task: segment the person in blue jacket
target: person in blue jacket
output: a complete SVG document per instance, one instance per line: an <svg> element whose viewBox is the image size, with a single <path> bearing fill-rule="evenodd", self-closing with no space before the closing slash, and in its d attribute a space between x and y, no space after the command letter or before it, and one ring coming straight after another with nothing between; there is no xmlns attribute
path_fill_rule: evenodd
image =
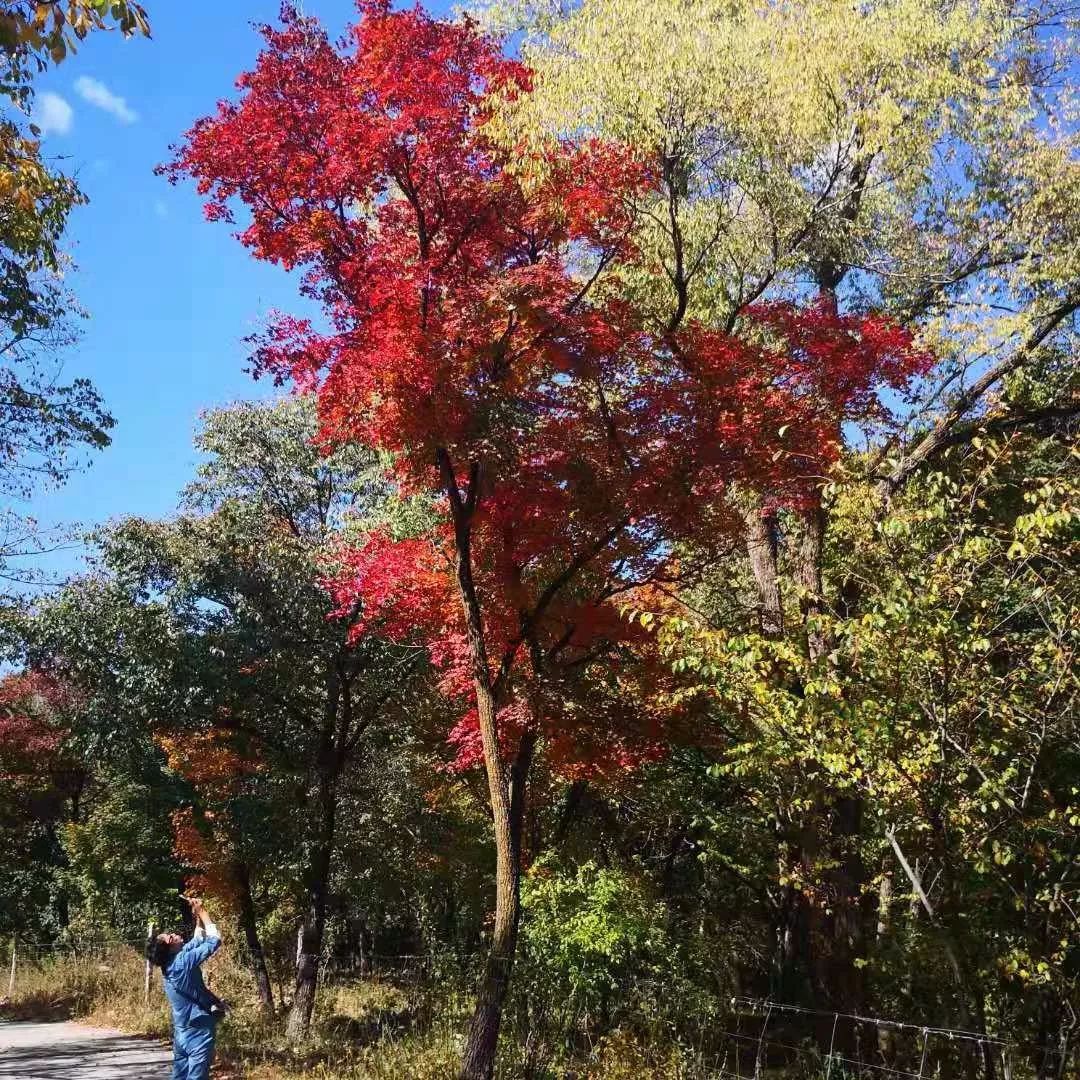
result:
<svg viewBox="0 0 1080 1080"><path fill-rule="evenodd" d="M193 938L186 943L178 933L161 933L148 946L148 957L162 970L164 990L172 1010L174 1058L172 1080L209 1080L211 1062L213 1057L216 1025L221 1012L221 1003L205 986L200 968L202 964L221 947L221 937L200 899L184 897L190 905L197 924Z"/></svg>

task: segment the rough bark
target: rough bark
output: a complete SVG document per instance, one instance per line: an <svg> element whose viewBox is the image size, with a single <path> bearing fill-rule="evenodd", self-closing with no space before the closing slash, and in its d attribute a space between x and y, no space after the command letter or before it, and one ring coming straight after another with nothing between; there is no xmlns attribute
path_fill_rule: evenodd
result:
<svg viewBox="0 0 1080 1080"><path fill-rule="evenodd" d="M238 888L239 910L238 914L240 928L243 933L249 954L252 971L255 980L262 1011L271 1016L274 1012L274 1001L272 987L263 949L259 935L247 864L241 860L237 860L233 867L233 874Z"/></svg>
<svg viewBox="0 0 1080 1080"><path fill-rule="evenodd" d="M824 612L822 566L826 525L826 511L819 506L803 513L803 528L798 547L798 581L803 593L801 607L804 620L807 652L811 660L818 660L827 650L827 638L822 628L814 623Z"/></svg>
<svg viewBox="0 0 1080 1080"><path fill-rule="evenodd" d="M528 777L536 737L527 733L522 739L512 768L506 770L499 745L497 723L498 704L484 637L480 600L473 576L471 552L471 527L482 478L478 462L471 467L467 490L462 494L448 453L439 451L438 464L451 509L455 542L455 574L463 610L491 810L496 857L495 910L491 944L478 990L477 1001L469 1027L459 1075L462 1080L492 1080L497 1044L517 941L520 913L521 839Z"/></svg>
<svg viewBox="0 0 1080 1080"><path fill-rule="evenodd" d="M810 914L813 977L820 998L843 1012L860 1013L865 997L865 980L857 960L863 958L872 915L864 888L868 876L860 854L863 800L858 794L836 792L833 796L825 795L817 819L828 822L825 844L830 869L823 882L830 898L827 910L815 905ZM820 621L826 610L823 581L823 562L828 519L826 509L820 505L804 512L797 552L797 570L807 654L812 663L828 656L833 640ZM855 1048L841 1043L856 1036L853 1027L836 1032L837 1048L843 1052Z"/></svg>
<svg viewBox="0 0 1080 1080"><path fill-rule="evenodd" d="M881 875L878 888L876 936L876 947L879 954L887 945L887 941L892 929L892 906L894 894L894 886L892 873L886 869ZM884 1061L890 1064L893 1060L895 1045L894 1032L889 1027L878 1027L877 1032L878 1047Z"/></svg>
<svg viewBox="0 0 1080 1080"><path fill-rule="evenodd" d="M588 783L585 779L576 779L570 785L566 793L564 802L559 816L552 843L552 847L558 847L562 845L569 834L570 828L577 820L585 799Z"/></svg>
<svg viewBox="0 0 1080 1080"><path fill-rule="evenodd" d="M762 501L758 497L744 514L747 551L758 592L758 615L760 632L766 637L779 638L783 634L784 624L777 564L777 527L775 517L764 513Z"/></svg>
<svg viewBox="0 0 1080 1080"><path fill-rule="evenodd" d="M861 797L850 795L836 798L831 806L828 845L832 867L826 879L830 902L829 911L824 920L824 979L831 1005L843 1012L858 1014L863 1011L866 990L864 974L857 961L865 956L870 896L862 889L868 875L859 851L864 803ZM855 1029L850 1026L837 1034L837 1044L844 1052L855 1049L854 1041L841 1045L841 1036L855 1038Z"/></svg>
<svg viewBox="0 0 1080 1080"><path fill-rule="evenodd" d="M308 873L308 911L301 931L294 994L286 1029L290 1041L302 1040L309 1031L315 1000L319 968L325 932L328 894L336 825L337 795L337 781L340 770L340 757L334 744L340 696L340 687L335 675L328 676L328 699L320 749L317 803L318 809L318 832Z"/></svg>
<svg viewBox="0 0 1080 1080"><path fill-rule="evenodd" d="M800 841L788 836L779 839L779 877L783 882L774 918L775 949L770 994L777 1000L799 1004L812 1004L814 997L809 980L810 941L807 897L803 889L795 883L806 856Z"/></svg>
<svg viewBox="0 0 1080 1080"><path fill-rule="evenodd" d="M509 795L506 818L494 820L496 847L496 902L492 939L467 1037L460 1073L461 1080L492 1080L499 1034L517 942L520 918L521 843L527 783L536 737L528 732L522 739L509 781Z"/></svg>

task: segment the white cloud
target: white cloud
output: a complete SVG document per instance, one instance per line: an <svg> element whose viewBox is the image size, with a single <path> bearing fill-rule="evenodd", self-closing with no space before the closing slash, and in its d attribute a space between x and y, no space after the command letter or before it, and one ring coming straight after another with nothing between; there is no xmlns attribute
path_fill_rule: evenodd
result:
<svg viewBox="0 0 1080 1080"><path fill-rule="evenodd" d="M87 76L80 76L74 83L76 92L87 102L109 113L125 125L138 121L138 114L130 107L125 99L109 90L107 86L100 81Z"/></svg>
<svg viewBox="0 0 1080 1080"><path fill-rule="evenodd" d="M168 206L164 200L160 199L156 199L153 204L153 209L156 216L163 219L169 216L169 212Z"/></svg>
<svg viewBox="0 0 1080 1080"><path fill-rule="evenodd" d="M43 134L66 134L72 126L73 108L62 96L47 90L37 95L35 99L32 119Z"/></svg>

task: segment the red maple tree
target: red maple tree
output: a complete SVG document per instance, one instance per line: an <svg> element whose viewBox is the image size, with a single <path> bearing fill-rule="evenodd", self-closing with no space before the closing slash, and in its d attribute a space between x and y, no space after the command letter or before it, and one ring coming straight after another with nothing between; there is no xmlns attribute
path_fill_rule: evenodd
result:
<svg viewBox="0 0 1080 1080"><path fill-rule="evenodd" d="M330 329L280 316L256 344L257 368L318 391L323 437L331 444L357 440L393 452L397 480L405 492L439 492L443 518L432 536L406 540L379 533L349 557L349 570L331 585L344 610L360 602L385 634L423 638L463 716L452 735L463 767L482 759L487 774L497 851L496 908L491 952L465 1052L462 1077L489 1078L518 927L522 824L530 765L541 737L567 762L631 763L649 755L663 735L663 722L626 683L650 667L651 636L619 615L638 589L658 587L686 572L674 555L688 541L705 554L743 529L726 495L736 486L764 491L777 503L809 504L838 449L844 420L873 412L879 380L900 381L921 363L907 335L884 323L839 315L823 306L765 305L746 314L749 333L737 338L700 325L656 329L620 296L612 268L633 260L637 206L650 195L652 166L618 145L562 143L525 167L485 135L488 95L528 93L529 73L468 22L439 22L418 9L395 13L381 0L364 0L348 42L335 47L316 22L286 7L281 28L264 28L266 46L253 70L238 81L242 96L194 126L167 172L195 177L210 218L232 220L236 202L250 215L238 237L256 257L303 270L303 291L322 305Z"/></svg>
<svg viewBox="0 0 1080 1080"><path fill-rule="evenodd" d="M30 670L9 674L0 679L0 780L13 782L19 779L43 779L57 763L55 756L68 733L61 717L74 703L74 694L53 676L41 671Z"/></svg>
<svg viewBox="0 0 1080 1080"><path fill-rule="evenodd" d="M70 749L70 724L80 704L80 695L70 686L47 671L30 669L0 677L0 838L5 844L5 856L13 865L21 859L36 859L40 854L27 840L41 829L53 834L66 822L79 819L79 804L89 774L85 765Z"/></svg>
<svg viewBox="0 0 1080 1080"><path fill-rule="evenodd" d="M259 934L252 880L258 871L258 858L251 846L252 827L248 819L252 794L251 781L269 770L259 746L245 733L236 729L232 708L219 704L210 726L194 730L178 722L155 731L155 741L166 757L168 766L186 781L193 795L191 802L171 814L174 851L180 863L189 870L184 887L189 894L212 896L235 919L244 935L262 1008L269 1014L273 1014L273 993Z"/></svg>
<svg viewBox="0 0 1080 1080"><path fill-rule="evenodd" d="M249 889L246 869L235 852L239 827L233 819L232 800L241 793L246 779L258 773L263 766L251 745L238 748L234 743L234 733L224 728L211 728L203 731L170 731L156 733L155 741L165 754L169 767L184 778L196 795L196 803L173 812L171 818L175 852L181 863L195 871L186 881L186 889L194 895L208 895L221 901L230 914L251 898L240 895Z"/></svg>

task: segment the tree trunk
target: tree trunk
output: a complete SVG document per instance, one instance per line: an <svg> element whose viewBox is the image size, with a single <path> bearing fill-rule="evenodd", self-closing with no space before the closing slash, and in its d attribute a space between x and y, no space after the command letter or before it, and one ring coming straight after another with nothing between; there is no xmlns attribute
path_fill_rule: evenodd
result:
<svg viewBox="0 0 1080 1080"><path fill-rule="evenodd" d="M863 959L871 914L864 888L868 877L860 852L864 800L857 792L838 791L831 795L824 792L820 811L809 816L815 821L829 821L825 840L829 868L824 877L829 902L826 908L815 906L811 912L814 982L821 999L840 1012L861 1013L865 995L865 978L857 961ZM803 529L798 543L797 562L807 656L815 662L828 655L833 645L830 633L819 623L825 609L822 567L827 526L827 510L819 505L802 514ZM835 1046L842 1052L854 1051L855 1029L849 1025L836 1032Z"/></svg>
<svg viewBox="0 0 1080 1080"><path fill-rule="evenodd" d="M823 628L814 624L824 611L822 569L822 562L826 525L826 511L820 505L803 514L804 529L798 548L799 584L803 591L802 610L806 627L806 642L810 660L818 660L827 650L827 638Z"/></svg>
<svg viewBox="0 0 1080 1080"><path fill-rule="evenodd" d="M828 954L824 958L825 983L828 988L830 1005L842 1012L859 1015L864 1011L866 986L863 970L857 961L865 959L867 926L873 913L871 896L863 891L867 873L860 851L864 800L858 795L847 795L835 799L831 808L829 834L829 858L833 866L826 876L831 908L824 921L825 940L821 943ZM846 1052L856 1049L854 1043L842 1045L838 1033L838 1047ZM850 1035L854 1040L856 1030L851 1026Z"/></svg>
<svg viewBox="0 0 1080 1080"><path fill-rule="evenodd" d="M366 977L370 975L373 969L374 936L366 920L361 918L358 929L359 963L359 970L362 977Z"/></svg>
<svg viewBox="0 0 1080 1080"><path fill-rule="evenodd" d="M472 572L471 556L472 520L479 498L482 473L480 462L473 462L464 498L448 453L440 448L436 459L451 508L455 543L455 571L464 617L491 810L496 854L496 899L492 939L467 1037L459 1076L461 1080L492 1080L499 1032L517 940L520 912L521 843L526 790L536 736L530 732L523 735L512 768L505 768L498 739L496 685L489 665L480 602Z"/></svg>
<svg viewBox="0 0 1080 1080"><path fill-rule="evenodd" d="M271 982L259 936L247 864L242 860L237 860L233 866L233 874L238 887L239 899L239 924L245 938L262 1010L268 1017L274 1014L274 1002Z"/></svg>
<svg viewBox="0 0 1080 1080"><path fill-rule="evenodd" d="M757 496L744 515L747 551L758 592L758 612L760 633L765 637L776 638L782 636L784 629L783 613L777 568L777 544L776 521L774 516L765 514L761 498Z"/></svg>
<svg viewBox="0 0 1080 1080"><path fill-rule="evenodd" d="M875 948L879 957L887 947L892 930L892 906L894 898L894 883L891 871L884 869L881 875L878 888L876 936ZM893 1029L886 1027L879 1027L877 1031L878 1048L883 1060L889 1065L894 1061L895 1040Z"/></svg>
<svg viewBox="0 0 1080 1080"><path fill-rule="evenodd" d="M551 846L557 848L561 846L568 836L571 827L574 823L583 804L589 781L582 779L576 779L569 785L559 816Z"/></svg>
<svg viewBox="0 0 1080 1080"><path fill-rule="evenodd" d="M809 980L810 950L808 907L806 894L797 883L805 856L801 841L793 835L795 829L790 825L778 835L778 877L783 883L780 888L780 898L773 917L774 945L773 971L769 991L771 997L781 1001L812 1006L814 998Z"/></svg>
<svg viewBox="0 0 1080 1080"><path fill-rule="evenodd" d="M492 939L467 1037L460 1075L461 1080L491 1080L494 1070L498 1038L516 948L520 917L521 842L524 819L526 786L536 739L534 734L526 733L522 738L514 765L510 772L509 793L505 816L496 815L494 819L496 854L496 903Z"/></svg>
<svg viewBox="0 0 1080 1080"><path fill-rule="evenodd" d="M309 903L307 916L302 929L293 1000L287 1023L287 1036L291 1042L303 1039L309 1031L315 1001L318 973L325 931L327 902L336 820L336 790L337 772L325 759L320 770L318 801L319 807L319 834L309 873Z"/></svg>
<svg viewBox="0 0 1080 1080"><path fill-rule="evenodd" d="M1049 990L1044 990L1040 995L1036 1047L1033 1053L1034 1074L1037 1080L1058 1080L1065 1075L1072 1032L1076 1022L1066 1025L1061 1000Z"/></svg>

